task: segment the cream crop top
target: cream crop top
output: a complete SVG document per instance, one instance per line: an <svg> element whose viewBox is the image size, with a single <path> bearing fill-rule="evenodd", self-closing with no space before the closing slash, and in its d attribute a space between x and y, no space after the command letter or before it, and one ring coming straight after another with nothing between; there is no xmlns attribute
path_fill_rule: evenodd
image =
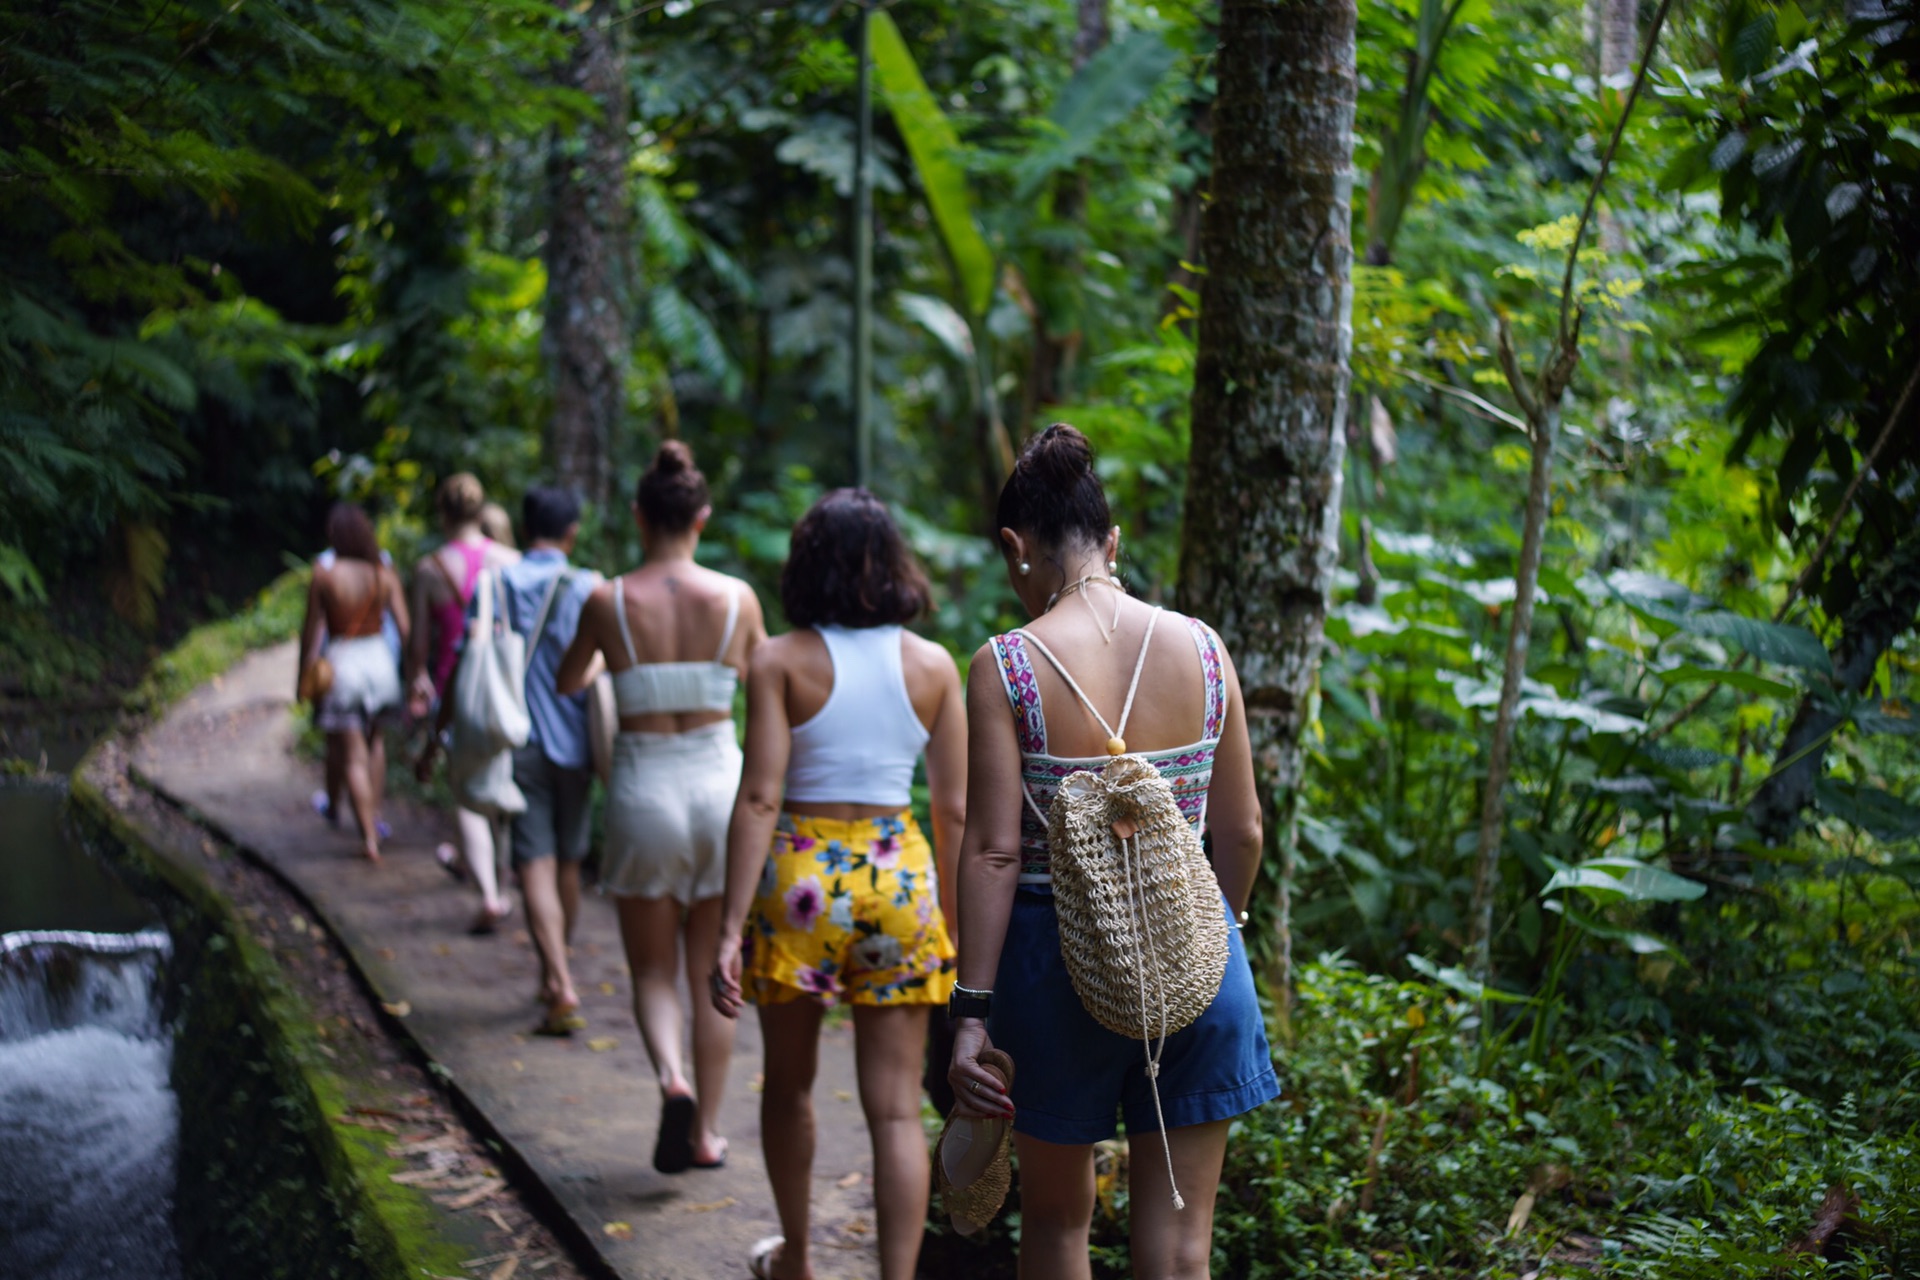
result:
<svg viewBox="0 0 1920 1280"><path fill-rule="evenodd" d="M611 675L616 711L622 717L649 714L669 714L705 711L731 712L738 679L736 670L722 661L733 638L739 610L738 588L729 590L728 610L722 637L713 661L639 663L633 646L624 601L622 578L614 578L613 600L618 624L631 666Z"/></svg>
<svg viewBox="0 0 1920 1280"><path fill-rule="evenodd" d="M791 749L784 793L788 801L823 803L833 802L908 807L916 763L931 736L914 710L905 680L901 655L902 627L888 625L854 629L820 625L816 630L826 644L833 665L834 683L826 703L811 719L791 729Z"/></svg>

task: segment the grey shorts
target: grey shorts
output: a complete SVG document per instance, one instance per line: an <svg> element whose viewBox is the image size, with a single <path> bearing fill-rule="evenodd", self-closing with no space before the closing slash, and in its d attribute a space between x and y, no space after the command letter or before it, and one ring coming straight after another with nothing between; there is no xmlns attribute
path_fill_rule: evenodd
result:
<svg viewBox="0 0 1920 1280"><path fill-rule="evenodd" d="M577 863L586 857L590 844L590 791L592 776L591 768L570 768L554 764L536 744L515 751L513 758L513 776L526 801L526 809L511 819L512 860L516 865L554 856Z"/></svg>

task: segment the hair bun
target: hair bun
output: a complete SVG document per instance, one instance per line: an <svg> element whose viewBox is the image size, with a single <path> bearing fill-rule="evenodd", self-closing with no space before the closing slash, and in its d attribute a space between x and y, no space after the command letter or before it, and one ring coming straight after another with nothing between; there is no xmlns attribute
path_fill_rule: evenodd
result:
<svg viewBox="0 0 1920 1280"><path fill-rule="evenodd" d="M652 465L652 470L662 476L694 471L695 467L691 451L684 442L677 439L668 439L660 445Z"/></svg>
<svg viewBox="0 0 1920 1280"><path fill-rule="evenodd" d="M1045 429L1028 447L1024 461L1033 470L1034 478L1050 488L1068 489L1093 470L1093 455L1089 441L1076 427L1063 422L1056 422Z"/></svg>

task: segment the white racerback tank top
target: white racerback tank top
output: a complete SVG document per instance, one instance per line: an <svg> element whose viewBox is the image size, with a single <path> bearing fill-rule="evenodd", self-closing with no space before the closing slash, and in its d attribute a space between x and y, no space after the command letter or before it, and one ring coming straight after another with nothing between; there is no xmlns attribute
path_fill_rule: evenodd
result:
<svg viewBox="0 0 1920 1280"><path fill-rule="evenodd" d="M787 801L909 806L915 765L930 736L914 710L905 682L901 655L902 629L898 624L854 629L826 625L815 628L827 646L834 670L834 683L826 704L809 720L793 727L785 793Z"/></svg>

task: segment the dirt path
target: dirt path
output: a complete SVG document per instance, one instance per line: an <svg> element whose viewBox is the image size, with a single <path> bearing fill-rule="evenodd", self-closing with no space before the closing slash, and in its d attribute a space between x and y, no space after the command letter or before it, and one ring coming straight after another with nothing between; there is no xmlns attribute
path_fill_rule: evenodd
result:
<svg viewBox="0 0 1920 1280"><path fill-rule="evenodd" d="M306 898L408 1033L517 1156L611 1269L620 1276L660 1280L745 1276L749 1245L777 1228L760 1155L757 1084L762 1050L754 1020L743 1019L722 1120L732 1146L727 1168L667 1177L650 1168L659 1097L631 1016L628 978L610 902L589 896L575 940L574 964L589 1027L568 1040L533 1038L537 963L518 914L498 936L474 939L464 932L477 906L471 890L450 880L430 856L435 843L454 834L441 814L398 800L388 805L394 833L377 868L355 857L355 839L315 818L308 799L320 782L318 766L296 756L289 692L294 683L294 648L290 643L255 655L182 702L136 744L132 762L136 776L275 869ZM844 1024L823 1035L815 1100L820 1124L814 1195L815 1262L822 1280L876 1277L869 1140L855 1097L851 1034Z"/></svg>

